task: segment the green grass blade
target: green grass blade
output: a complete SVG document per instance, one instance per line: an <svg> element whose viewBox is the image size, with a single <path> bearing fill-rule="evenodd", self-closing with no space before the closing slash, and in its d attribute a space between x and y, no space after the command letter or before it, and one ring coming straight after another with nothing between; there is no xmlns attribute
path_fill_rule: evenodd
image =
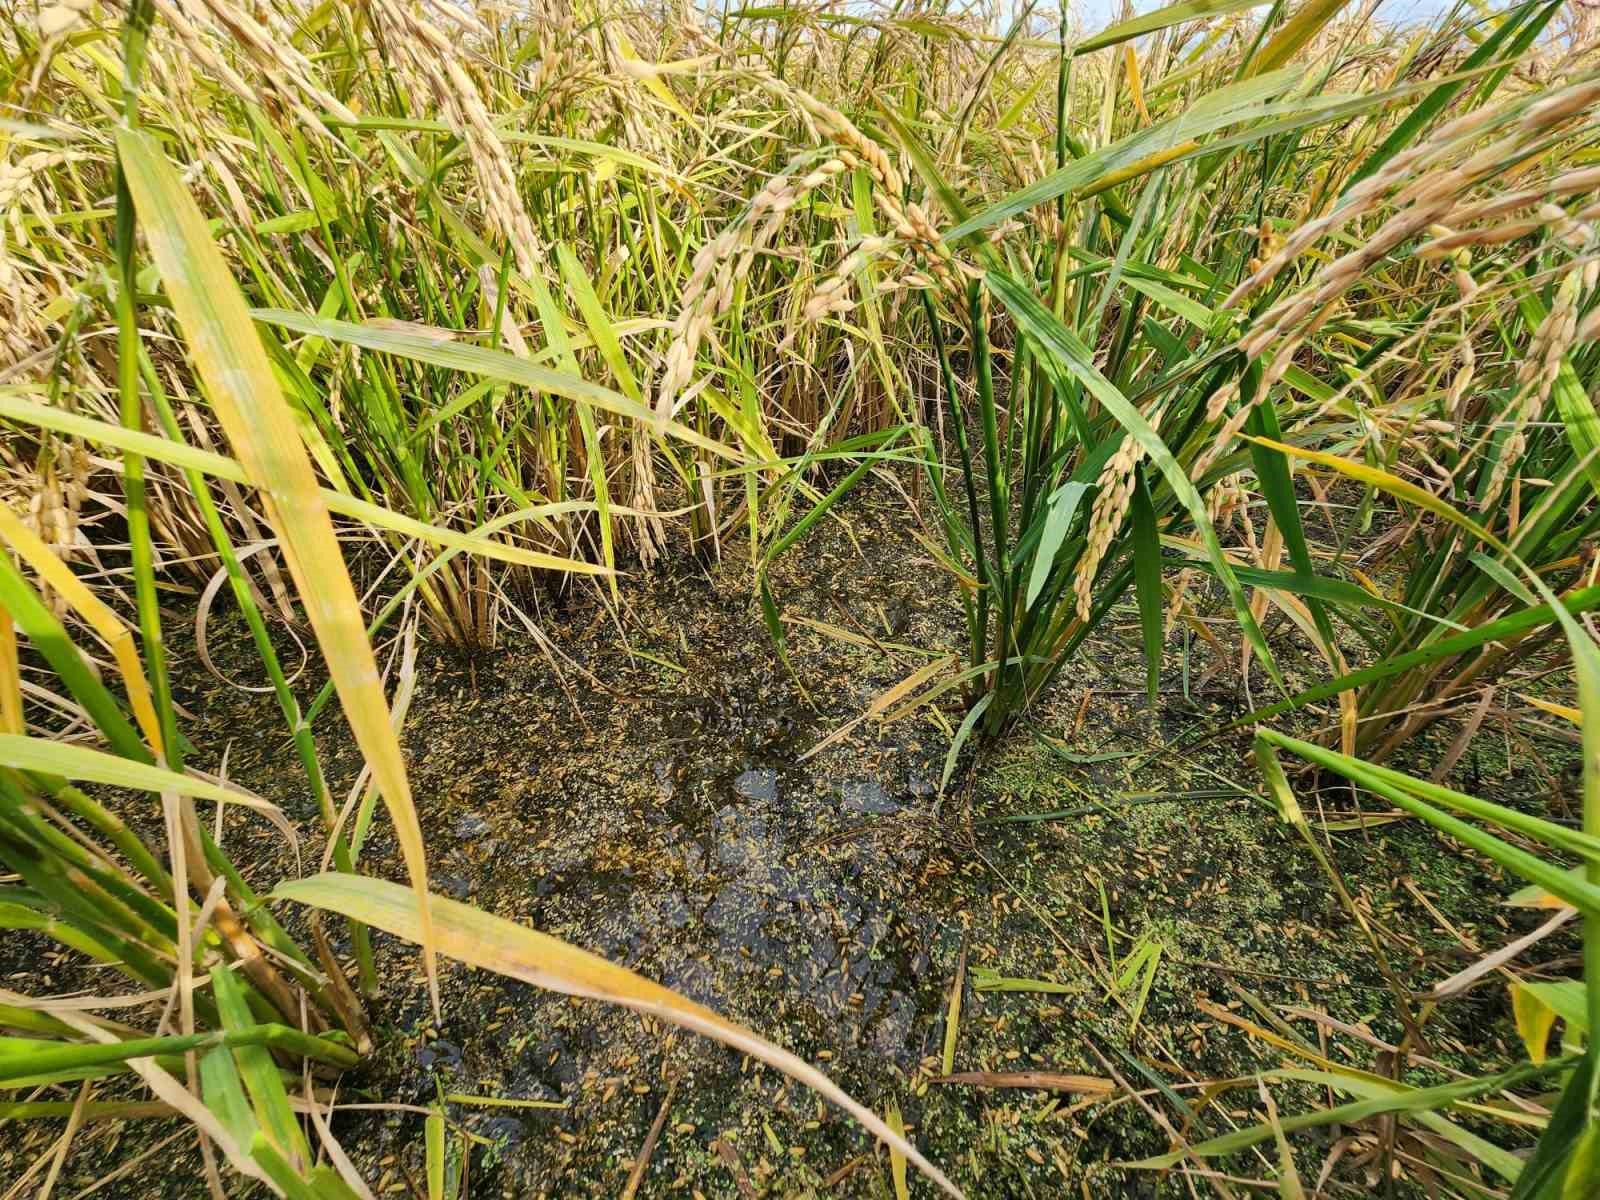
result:
<svg viewBox="0 0 1600 1200"><path fill-rule="evenodd" d="M1289 1077L1315 1074L1318 1080L1347 1091L1359 1088L1369 1094L1368 1098L1282 1119L1279 1126L1286 1133L1333 1124L1350 1124L1384 1114L1426 1114L1460 1101L1505 1090L1554 1074L1573 1062L1569 1059L1538 1065L1525 1065L1497 1075L1419 1089L1370 1076L1339 1073L1286 1071L1273 1073ZM1192 1155L1208 1158L1234 1153L1274 1137L1273 1124L1265 1122L1169 1153L1126 1165L1134 1168L1165 1169ZM1518 1161L1514 1156L1502 1152L1495 1158L1504 1177L1515 1178Z"/></svg>
<svg viewBox="0 0 1600 1200"><path fill-rule="evenodd" d="M1031 610L1045 586L1054 564L1055 558L1070 529L1082 498L1089 489L1089 484L1076 480L1069 480L1052 493L1045 505L1044 519L1037 543L1032 552L1032 561L1023 608Z"/></svg>
<svg viewBox="0 0 1600 1200"><path fill-rule="evenodd" d="M1163 643L1164 611L1161 577L1161 556L1157 530L1157 517L1141 470L1136 473L1130 507L1135 590L1146 662L1146 681L1147 695L1153 716L1157 702Z"/></svg>
<svg viewBox="0 0 1600 1200"><path fill-rule="evenodd" d="M567 373L546 368L501 351L427 337L418 334L273 309L252 309L249 314L258 321L333 341L473 375L536 389L641 422L655 422L655 414L641 403L615 391ZM742 461L739 452L676 421L669 421L664 430L674 437L731 461Z"/></svg>
<svg viewBox="0 0 1600 1200"><path fill-rule="evenodd" d="M1417 796L1423 782L1400 776L1396 783L1396 774L1269 730L1261 730L1260 736L1273 744L1338 773L1432 825L1587 914L1600 914L1600 886L1577 878L1561 868L1445 812ZM1572 831L1476 798L1457 795L1453 806L1522 834L1543 829L1543 841L1556 845L1572 841ZM1590 863L1600 859L1600 840L1586 849Z"/></svg>
<svg viewBox="0 0 1600 1200"><path fill-rule="evenodd" d="M217 1045L200 1056L198 1068L203 1101L240 1146L249 1146L259 1129L230 1047Z"/></svg>
<svg viewBox="0 0 1600 1200"><path fill-rule="evenodd" d="M1315 574L1287 459L1252 443L1252 459L1258 482L1295 571L1303 577ZM1282 440L1275 404L1270 396L1256 397L1247 427L1253 432L1274 440ZM1325 609L1318 597L1309 597L1308 605L1325 648L1332 654L1336 648L1333 631Z"/></svg>
<svg viewBox="0 0 1600 1200"><path fill-rule="evenodd" d="M1217 16L1227 15L1265 5L1270 0L1183 0L1183 1L1112 25L1102 32L1077 44L1073 49L1073 55L1082 55L1175 25Z"/></svg>
<svg viewBox="0 0 1600 1200"><path fill-rule="evenodd" d="M18 1080L60 1075L61 1079L82 1077L76 1073L104 1066L120 1064L132 1058L179 1055L217 1040L216 1034L199 1034L141 1038L109 1043L68 1043L47 1039L0 1037L0 1082L13 1083Z"/></svg>
<svg viewBox="0 0 1600 1200"><path fill-rule="evenodd" d="M1593 1109L1600 1059L1598 1045L1592 1038L1590 1047L1567 1083L1534 1152L1518 1175L1512 1193L1512 1200L1567 1200L1594 1194L1597 1166L1593 1156L1593 1141L1596 1129L1600 1127ZM1579 1152L1584 1142L1589 1144L1581 1158Z"/></svg>
<svg viewBox="0 0 1600 1200"><path fill-rule="evenodd" d="M310 1165L309 1148L290 1106L282 1078L269 1050L260 1045L240 1045L233 1048L234 1058L261 1130L275 1148L294 1163ZM213 992L225 1029L235 1033L254 1024L243 986L229 966L212 967L210 974Z"/></svg>

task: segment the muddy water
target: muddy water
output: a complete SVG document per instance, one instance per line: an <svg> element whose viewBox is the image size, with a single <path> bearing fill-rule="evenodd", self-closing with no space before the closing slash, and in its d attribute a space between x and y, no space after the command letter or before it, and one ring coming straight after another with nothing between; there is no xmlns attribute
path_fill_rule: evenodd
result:
<svg viewBox="0 0 1600 1200"><path fill-rule="evenodd" d="M1216 743L1199 757L1171 751L1170 738L1238 704L1225 685L1166 696L1159 723L1145 713L1134 616L1092 645L1028 727L990 752L941 805L936 794L948 733L931 719L864 725L810 758L805 753L895 683L959 640L959 614L947 584L906 533L900 500L865 496L780 565L773 582L784 611L850 631L856 642L791 624L792 678L770 649L739 561L704 572L682 566L631 586L620 621L587 602L545 625L569 663L514 645L473 661L425 651L405 739L437 889L603 954L721 1011L818 1063L869 1106L900 1105L916 1139L975 1196L1151 1195L1156 1181L1107 1164L1165 1150L1166 1138L1135 1106L1078 1105L1078 1098L935 1084L949 990L965 943L973 971L1051 981L1054 992L966 992L956 1051L957 1070L1151 1074L1174 1087L1279 1065L1270 1047L1204 1017L1197 1004L1313 1004L1389 1039L1396 1035L1379 979L1326 883L1254 801L1228 794L1244 774L1239 743ZM672 1102L640 1195L889 1196L886 1164L848 1121L803 1090L715 1045L621 1012L454 966L444 972L444 1022L431 1024L414 951L380 935L382 1050L341 1086L347 1100L427 1105L442 1093L561 1104L537 1109L452 1102L451 1118L471 1134L471 1196L617 1196L666 1097ZM1389 882L1409 875L1469 933L1491 919L1506 885L1489 867L1447 852L1427 833L1399 827L1340 851L1340 866L1383 901L1385 920L1407 930L1405 972L1419 989L1460 964L1460 946ZM209 684L179 697L195 716L188 733L236 778L285 805L315 846L314 821L269 703ZM423 1179L419 1115L369 1110L338 1115L334 1130L380 1194L410 1195ZM290 868L269 828L231 817L225 843L263 887ZM1142 938L1163 949L1145 999L1109 987L1108 919L1122 956ZM1515 1043L1500 1003L1483 1001L1452 1032L1481 1064ZM398 879L402 869L380 818L366 856L370 868ZM139 1184L199 1196L198 1175L149 1168ZM324 743L331 775L348 783L359 763L330 727ZM1370 1066L1371 1047L1335 1038L1331 1049ZM1036 733L1062 737L1088 763L1064 760ZM1003 818L1063 808L1073 818L1012 824ZM243 635L222 621L217 654ZM194 663L180 663L179 679L202 679Z"/></svg>
<svg viewBox="0 0 1600 1200"><path fill-rule="evenodd" d="M849 530L829 528L773 577L785 610L851 630L866 647L793 626L789 642L799 684L772 653L741 564L671 570L630 591L620 624L587 603L549 627L570 663L556 667L532 649L513 647L472 661L425 651L404 737L437 889L603 954L747 1024L827 1068L869 1104L916 1103L908 1084L939 1044L946 993L962 936L964 896L946 883L957 873L949 828L933 819L944 735L931 725L868 726L809 759L805 753L911 670L954 639L954 601L930 564L910 558L893 508L852 510ZM645 1194L678 1180L708 1196L815 1184L868 1148L853 1126L802 1090L710 1043L642 1024L638 1018L460 968L447 973L443 1026L430 1025L413 953L379 937L387 981L377 1015L393 1035L361 1083L381 1100L426 1104L437 1090L569 1103L560 1112L452 1106L466 1126L488 1139L474 1159L485 1192L616 1195L668 1086L677 1090ZM412 1117L348 1116L339 1130L355 1159L403 1184L419 1127ZM233 738L229 772L292 807L298 802L293 766L267 739ZM229 693L210 689L190 704L224 738L259 712ZM399 878L398 856L380 821L367 850L371 866ZM870 1189L876 1166L862 1163L839 1186ZM350 774L356 758L334 741L332 768Z"/></svg>

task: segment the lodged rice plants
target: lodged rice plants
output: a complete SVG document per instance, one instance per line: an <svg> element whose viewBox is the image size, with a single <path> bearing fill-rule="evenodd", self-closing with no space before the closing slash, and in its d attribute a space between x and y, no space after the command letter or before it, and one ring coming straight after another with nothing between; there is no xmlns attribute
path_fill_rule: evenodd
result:
<svg viewBox="0 0 1600 1200"><path fill-rule="evenodd" d="M889 1145L899 1195L908 1159L947 1192L958 1190L902 1133L793 1054L622 967L437 893L398 732L413 684L415 632L473 656L527 637L554 653L580 588L622 624L631 588L663 561L735 559L795 681L773 569L871 477L896 491L932 567L953 581L965 636L874 702L868 716L939 724L947 785L966 747L978 758L1039 708L1088 645L1134 622L1148 708L1162 705L1174 633L1205 639L1241 696L1200 738L1251 725L1267 796L1349 900L1278 754L1342 778L1509 869L1583 929L1582 974L1511 986L1527 1064L1425 1088L1403 1082L1432 1013L1382 968L1406 1033L1389 1078L1345 1069L1297 1040L1273 1082L1323 1084L1353 1099L1200 1140L1134 1165L1165 1170L1277 1142L1284 1195L1299 1187L1286 1134L1334 1123L1382 1122L1391 1179L1396 1146L1486 1195L1583 1196L1594 1180L1600 944L1593 628L1600 463L1600 69L1587 16L1553 0L1459 6L1428 27L1399 29L1340 3L1177 3L1084 36L1067 13L902 6L883 11L785 5L712 11L637 6L72 0L9 14L0 40L0 864L0 921L112 970L122 990L103 1007L8 991L0 1000L5 1120L122 1113L86 1085L131 1074L156 1098L137 1112L192 1121L218 1195L224 1166L278 1195L370 1195L322 1117L330 1083L374 1053L372 927L418 944L436 1013L438 954L572 995L603 998L721 1040L819 1091ZM231 600L264 672L322 844L293 847L319 869L256 891L199 807L238 805L296 837L273 802L195 770L168 664L175 596L199 592L195 641L207 666L206 614ZM1426 734L1459 729L1446 771L1504 689L1535 675L1577 696L1536 706L1581 721L1581 831L1410 774ZM1501 1117L1484 1098L1537 1085L1554 1093L1483 1139L1442 1114ZM366 769L341 803L322 756L341 719ZM406 884L368 874L361 851L375 820L391 826ZM285 634L314 649L326 676L312 692L283 661ZM444 1117L427 1131L430 1195L444 1195ZM100 1016L139 1000L142 1024Z"/></svg>

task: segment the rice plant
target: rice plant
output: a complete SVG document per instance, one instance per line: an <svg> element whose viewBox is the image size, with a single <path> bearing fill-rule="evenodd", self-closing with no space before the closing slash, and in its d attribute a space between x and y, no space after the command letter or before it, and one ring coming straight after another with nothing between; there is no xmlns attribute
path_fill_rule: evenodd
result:
<svg viewBox="0 0 1600 1200"><path fill-rule="evenodd" d="M1513 979L1510 987L1529 1062L1505 1072L1421 1088L1400 1082L1408 1056L1425 1054L1424 1027L1432 1009L1492 970L1496 963L1490 958L1441 983L1406 1019L1407 1029L1394 1078L1379 1080L1342 1064L1330 1063L1304 1041L1273 1043L1316 1069L1286 1069L1279 1078L1319 1081L1355 1098L1350 1103L1287 1118L1274 1127L1255 1128L1190 1148L1202 1158L1229 1152L1291 1131L1388 1114L1416 1129L1425 1159L1447 1161L1460 1177L1492 1176L1511 1186L1515 1197L1580 1193L1594 1182L1593 1143L1596 1136L1594 1022L1597 1014L1591 930L1598 916L1594 903L1593 781L1585 782L1586 816L1582 832L1267 730L1257 734L1255 755L1281 819L1299 831L1325 871L1337 882L1337 875L1320 846L1315 829L1299 807L1277 756L1280 749L1326 769L1436 827L1528 880L1531 902L1554 906L1557 912L1539 933L1549 933L1574 914L1586 924L1585 977L1551 982ZM1556 1095L1537 1144L1526 1161L1468 1133L1445 1115L1458 1105L1517 1088L1553 1089ZM1549 1055L1550 1034L1558 1019L1562 1024L1561 1054ZM1580 867L1569 870L1547 856L1550 852L1579 856ZM1506 836L1531 839L1546 856L1531 854ZM1412 1010L1414 999L1396 990L1394 1003ZM1489 832L1461 817L1483 821L1503 832ZM1443 1134L1442 1143L1430 1142L1428 1134ZM1352 904L1352 919L1365 920ZM1374 953L1384 954L1374 935Z"/></svg>

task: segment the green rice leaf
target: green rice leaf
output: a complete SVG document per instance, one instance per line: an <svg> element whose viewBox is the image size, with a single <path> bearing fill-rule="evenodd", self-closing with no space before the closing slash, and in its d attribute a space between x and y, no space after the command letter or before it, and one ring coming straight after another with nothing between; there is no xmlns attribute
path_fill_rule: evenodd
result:
<svg viewBox="0 0 1600 1200"><path fill-rule="evenodd" d="M309 1148L289 1103L287 1091L270 1050L260 1045L241 1045L233 1048L233 1055L260 1128L255 1136L265 1136L272 1146L293 1164L310 1165ZM229 967L219 965L211 969L210 976L213 994L225 1029L235 1033L254 1024L243 986Z"/></svg>
<svg viewBox="0 0 1600 1200"><path fill-rule="evenodd" d="M250 795L147 763L136 761L79 744L60 742L24 735L0 734L0 766L67 779L158 792L168 791L201 799L255 806L262 803Z"/></svg>
<svg viewBox="0 0 1600 1200"><path fill-rule="evenodd" d="M1323 1071L1284 1070L1271 1073L1275 1077L1312 1081L1363 1096L1357 1101L1282 1118L1279 1126L1285 1133L1337 1124L1347 1125L1385 1114L1437 1115L1435 1111L1456 1102L1514 1087L1521 1083L1553 1073L1555 1065L1517 1068L1499 1075L1460 1081L1429 1088L1416 1088L1364 1074ZM1274 1137L1272 1123L1263 1122L1176 1151L1125 1165L1134 1168L1162 1170L1190 1156L1213 1158L1243 1150ZM1515 1179L1521 1164L1514 1155L1474 1138L1474 1147L1487 1147L1484 1160L1505 1178Z"/></svg>
<svg viewBox="0 0 1600 1200"><path fill-rule="evenodd" d="M576 376L537 365L504 352L385 327L375 327L274 309L252 309L249 314L259 321L325 339L473 375L536 389L641 422L654 423L654 413L639 401ZM742 461L742 456L736 451L675 421L668 421L664 429L674 437L731 461Z"/></svg>
<svg viewBox="0 0 1600 1200"><path fill-rule="evenodd" d="M1113 174L1158 157L1226 127L1254 117L1292 112L1317 112L1326 107L1326 98L1272 109L1264 101L1289 89L1300 77L1299 70L1285 70L1228 85L1203 97L1182 114L1169 118L1071 162L1043 178L1016 191L999 202L961 222L945 236L953 242L997 224L1031 208L1067 194L1082 191Z"/></svg>
<svg viewBox="0 0 1600 1200"><path fill-rule="evenodd" d="M1576 457L1581 462L1596 493L1600 496L1600 416L1574 368L1570 353L1562 356L1556 378L1552 386L1552 395ZM1518 302L1523 318L1530 330L1539 328L1547 316L1547 310L1540 299L1528 289L1519 291Z"/></svg>
<svg viewBox="0 0 1600 1200"><path fill-rule="evenodd" d="M1131 403L1100 373L1088 348L1014 279L1002 272L990 272L986 277L987 285L1012 313L1021 329L1086 387L1128 433L1136 439L1194 522L1212 567L1232 601L1243 631L1268 674L1282 685L1276 662L1249 608L1248 601L1220 545L1199 492L1155 430Z"/></svg>
<svg viewBox="0 0 1600 1200"><path fill-rule="evenodd" d="M1033 555L1024 607L1031 610L1043 590L1053 567L1055 558L1071 527L1081 499L1089 489L1089 485L1080 481L1070 480L1055 490L1046 502L1044 523Z"/></svg>

